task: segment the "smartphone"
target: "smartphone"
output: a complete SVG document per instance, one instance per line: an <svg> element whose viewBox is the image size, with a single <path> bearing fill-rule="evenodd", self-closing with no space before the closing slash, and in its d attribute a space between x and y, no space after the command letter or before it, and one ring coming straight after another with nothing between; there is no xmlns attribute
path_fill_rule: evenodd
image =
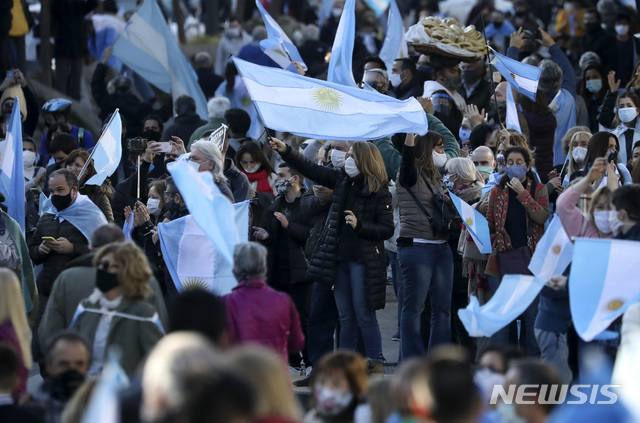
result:
<svg viewBox="0 0 640 423"><path fill-rule="evenodd" d="M7 78L9 78L13 79L14 77L14 71L12 70L7 70L6 75Z"/></svg>
<svg viewBox="0 0 640 423"><path fill-rule="evenodd" d="M42 239L44 241L57 242L57 241L54 237L48 236L43 236Z"/></svg>
<svg viewBox="0 0 640 423"><path fill-rule="evenodd" d="M618 151L616 150L611 150L608 155L607 159L609 163L617 161L618 155Z"/></svg>
<svg viewBox="0 0 640 423"><path fill-rule="evenodd" d="M172 146L170 142L158 142L157 141L156 146L159 146L158 152L161 153L171 153L172 149Z"/></svg>

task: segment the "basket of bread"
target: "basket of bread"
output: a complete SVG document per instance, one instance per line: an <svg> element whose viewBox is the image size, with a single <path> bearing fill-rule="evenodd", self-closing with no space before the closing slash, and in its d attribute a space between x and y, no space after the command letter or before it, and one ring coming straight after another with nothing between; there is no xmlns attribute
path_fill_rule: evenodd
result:
<svg viewBox="0 0 640 423"><path fill-rule="evenodd" d="M463 28L454 18L447 18L443 19L439 17L429 16L410 28L405 35L406 40L418 52L428 55L438 54L447 57L458 59L469 62L481 59L486 52L486 47L483 35L472 25Z"/></svg>

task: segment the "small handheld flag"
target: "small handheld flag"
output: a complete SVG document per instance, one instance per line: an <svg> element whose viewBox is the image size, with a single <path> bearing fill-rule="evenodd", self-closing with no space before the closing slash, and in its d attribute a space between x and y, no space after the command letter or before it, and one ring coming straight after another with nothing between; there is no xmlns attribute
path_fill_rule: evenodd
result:
<svg viewBox="0 0 640 423"><path fill-rule="evenodd" d="M494 59L490 62L501 74L519 93L528 97L534 102L536 98L536 94L541 72L540 68L522 63L498 53L494 49L489 47L494 55Z"/></svg>
<svg viewBox="0 0 640 423"><path fill-rule="evenodd" d="M482 254L487 254L492 252L491 243L490 232L486 218L467 203L454 194L450 192L449 193L455 207L462 219L474 242Z"/></svg>
<svg viewBox="0 0 640 423"><path fill-rule="evenodd" d="M537 245L528 267L532 274L544 280L548 280L555 275L562 275L571 262L573 254L574 248L569 237L566 233L559 218L556 216L552 221Z"/></svg>
<svg viewBox="0 0 640 423"><path fill-rule="evenodd" d="M5 204L7 207L7 214L15 220L19 225L24 235L25 231L25 184L23 168L22 148L22 124L19 99L15 97L7 131L4 149L1 153L0 164L0 191L5 197Z"/></svg>

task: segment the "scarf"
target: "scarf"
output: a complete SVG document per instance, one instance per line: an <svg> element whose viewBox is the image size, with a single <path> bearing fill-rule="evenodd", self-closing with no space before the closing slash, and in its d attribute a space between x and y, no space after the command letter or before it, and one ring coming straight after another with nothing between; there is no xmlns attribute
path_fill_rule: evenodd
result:
<svg viewBox="0 0 640 423"><path fill-rule="evenodd" d="M256 192L264 192L274 194L273 190L269 182L269 173L263 169L255 173L249 173L245 171L242 167L240 170L247 176L250 183L258 181Z"/></svg>

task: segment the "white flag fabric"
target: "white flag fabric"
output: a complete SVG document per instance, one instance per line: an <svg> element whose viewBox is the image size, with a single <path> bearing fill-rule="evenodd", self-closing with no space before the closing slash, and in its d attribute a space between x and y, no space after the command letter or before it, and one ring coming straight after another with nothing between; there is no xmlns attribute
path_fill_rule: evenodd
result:
<svg viewBox="0 0 640 423"><path fill-rule="evenodd" d="M88 185L102 185L106 178L112 175L117 168L120 162L122 154L122 147L121 143L122 131L122 122L117 108L109 124L102 134L97 144L92 152L92 157L94 161L94 166L97 173L84 183Z"/></svg>

